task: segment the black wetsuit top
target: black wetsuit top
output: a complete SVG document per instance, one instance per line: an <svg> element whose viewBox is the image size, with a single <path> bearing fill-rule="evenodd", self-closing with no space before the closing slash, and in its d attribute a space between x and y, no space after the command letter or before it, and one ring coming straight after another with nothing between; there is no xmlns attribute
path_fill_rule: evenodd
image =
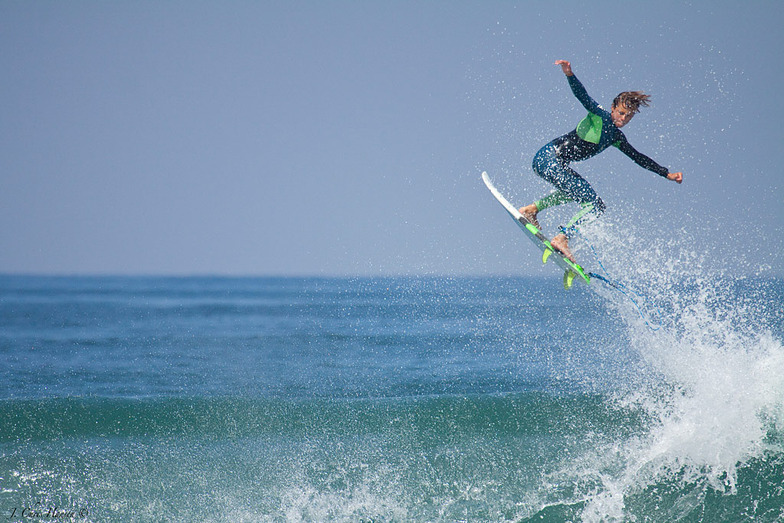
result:
<svg viewBox="0 0 784 523"><path fill-rule="evenodd" d="M589 113L578 125L576 129L556 139L552 143L556 145L559 157L567 163L574 161L580 161L593 157L613 145L641 167L656 173L663 177L667 176L669 170L635 149L631 146L622 132L612 121L611 113L605 110L588 95L583 85L575 75L566 76L573 93Z"/></svg>

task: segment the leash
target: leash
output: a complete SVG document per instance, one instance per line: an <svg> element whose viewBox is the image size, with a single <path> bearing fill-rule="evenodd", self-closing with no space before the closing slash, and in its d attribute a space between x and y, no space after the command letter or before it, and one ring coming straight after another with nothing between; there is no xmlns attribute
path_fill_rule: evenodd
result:
<svg viewBox="0 0 784 523"><path fill-rule="evenodd" d="M593 272L587 273L588 277L597 279L608 285L609 287L618 291L631 301L641 318L649 329L655 332L662 328L661 322L657 321L655 325L650 322L646 317L637 301L632 295L651 306L650 300L640 293L628 288L627 286L610 278L609 272L606 269L600 259L596 250L592 244L580 233L581 237L590 248L594 257L599 265L605 276ZM658 318L662 316L660 309L653 304L653 308L656 309Z"/></svg>

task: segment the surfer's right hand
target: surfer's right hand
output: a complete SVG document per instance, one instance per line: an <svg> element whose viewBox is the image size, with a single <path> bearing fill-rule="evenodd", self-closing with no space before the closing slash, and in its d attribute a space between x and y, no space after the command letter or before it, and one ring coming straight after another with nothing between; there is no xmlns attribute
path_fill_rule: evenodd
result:
<svg viewBox="0 0 784 523"><path fill-rule="evenodd" d="M556 60L554 65L560 65L564 74L568 76L572 76L573 74L570 62L566 60Z"/></svg>

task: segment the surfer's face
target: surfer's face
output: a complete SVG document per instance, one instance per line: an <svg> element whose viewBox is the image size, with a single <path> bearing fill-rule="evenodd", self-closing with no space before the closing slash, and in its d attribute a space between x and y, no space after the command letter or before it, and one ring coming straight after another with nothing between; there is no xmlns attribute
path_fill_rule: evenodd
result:
<svg viewBox="0 0 784 523"><path fill-rule="evenodd" d="M622 102L617 105L612 107L611 115L613 122L616 127L620 128L627 124L631 120L635 113L631 110L626 107Z"/></svg>

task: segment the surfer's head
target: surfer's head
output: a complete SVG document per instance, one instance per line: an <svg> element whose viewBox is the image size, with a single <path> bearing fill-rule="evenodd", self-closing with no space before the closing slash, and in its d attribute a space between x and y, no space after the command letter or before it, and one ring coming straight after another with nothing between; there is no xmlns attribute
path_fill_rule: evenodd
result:
<svg viewBox="0 0 784 523"><path fill-rule="evenodd" d="M620 128L627 124L639 110L641 106L647 107L649 104L650 96L640 91L627 91L621 93L613 99L611 114L614 124Z"/></svg>

